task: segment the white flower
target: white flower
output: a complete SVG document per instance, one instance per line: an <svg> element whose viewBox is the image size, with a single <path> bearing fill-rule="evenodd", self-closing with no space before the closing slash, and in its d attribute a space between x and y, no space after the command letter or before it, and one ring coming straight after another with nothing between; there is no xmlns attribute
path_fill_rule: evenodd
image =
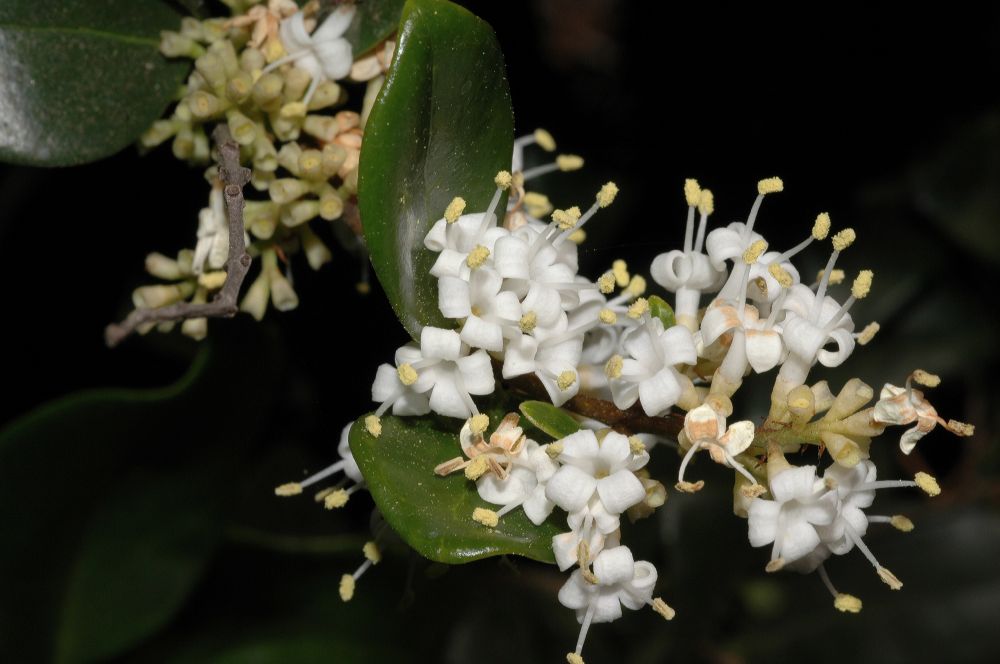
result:
<svg viewBox="0 0 1000 664"><path fill-rule="evenodd" d="M581 530L574 530L554 536L552 540L553 551L560 571L564 571L579 563L580 544L584 544L590 556L595 556L605 549L620 546L620 530L616 530L606 534L593 527L589 534L585 535Z"/></svg>
<svg viewBox="0 0 1000 664"><path fill-rule="evenodd" d="M505 351L502 375L507 379L533 372L542 383L554 405L561 405L576 395L579 389L577 370L582 350L583 333L568 329L568 319L562 314L559 326L549 334L538 337L542 330L535 330L535 336L524 334L511 339L508 343Z"/></svg>
<svg viewBox="0 0 1000 664"><path fill-rule="evenodd" d="M690 330L683 326L676 325L664 330L661 320L647 317L644 324L627 332L623 341L623 349L627 356L619 364L614 356L609 362L609 379L615 405L621 409L627 409L639 400L646 415L653 416L661 414L678 402L690 386L690 380L680 374L674 366L678 364L694 365L698 359Z"/></svg>
<svg viewBox="0 0 1000 664"><path fill-rule="evenodd" d="M909 376L904 387L899 387L886 383L880 392L880 399L874 407L873 420L881 424L904 425L916 422L915 426L904 432L900 440L900 448L904 454L910 454L918 441L939 423L955 435L968 436L974 434L974 426L953 420L946 421L940 416L921 391L914 389L912 385L913 381L932 387L940 383L938 376L919 370Z"/></svg>
<svg viewBox="0 0 1000 664"><path fill-rule="evenodd" d="M871 506L875 496L875 488L869 488L871 483L875 481L877 472L874 464L867 460L863 460L853 467L847 468L835 463L826 469L823 476L833 488L839 500L836 517L831 524L816 528L823 543L833 554L842 555L850 551L867 532L868 518L862 510Z"/></svg>
<svg viewBox="0 0 1000 664"><path fill-rule="evenodd" d="M527 440L522 453L514 457L512 467L508 476L503 479L494 474L488 473L481 476L477 482L477 489L480 496L484 501L503 506L497 513L498 518L520 506L528 517L534 524L539 525L551 514L554 504L546 497L546 484L557 470L557 465L546 452L546 446L541 446L533 440Z"/></svg>
<svg viewBox="0 0 1000 664"><path fill-rule="evenodd" d="M762 320L756 307L749 305L744 306L742 321L735 306L723 300L715 300L706 310L701 326L701 341L706 348L728 332L742 329L742 334L734 335L727 356L737 353L739 367L737 367L740 378L745 372L748 363L756 373L763 373L777 366L784 358L785 350L781 334L781 325L775 323L777 311L772 312L772 315ZM743 346L735 346L738 340Z"/></svg>
<svg viewBox="0 0 1000 664"><path fill-rule="evenodd" d="M274 489L277 496L291 496L301 494L303 489L319 482L339 472L343 473L345 478L351 482L344 488L344 481L329 489L319 492L315 498L323 501L328 509L338 508L346 504L350 496L357 491L365 488L365 482L359 467L354 458L349 446L349 437L353 422L347 424L342 430L337 450L340 460L300 482L293 482L282 485Z"/></svg>
<svg viewBox="0 0 1000 664"><path fill-rule="evenodd" d="M395 369L389 364L380 365L372 390L373 400L382 403L374 414L379 417L391 406L396 415L417 415L432 411L438 414L465 419L479 412L470 395L483 395L492 393L494 386L491 362L485 351L480 350L469 354L468 347L463 344L457 332L428 326L422 329L420 346L408 345L397 350Z"/></svg>
<svg viewBox="0 0 1000 664"><path fill-rule="evenodd" d="M436 221L424 240L424 246L439 255L430 271L431 275L439 278L449 276L468 280L473 269L470 265L470 255L478 250L477 256L485 254L482 262L478 265L489 266L494 265L494 247L497 240L508 235L506 230L496 226L496 217L492 209L487 211L460 215L450 222L444 217ZM473 263L477 262L474 256Z"/></svg>
<svg viewBox="0 0 1000 664"><path fill-rule="evenodd" d="M597 290L593 284L577 282L576 265L566 262L550 237L559 227L548 226L545 230L537 231L530 225L526 225L509 235L496 241L494 265L500 275L509 282L504 287L525 299L524 310L535 310L541 320L546 320L544 312L552 312L552 303L556 304L564 311L569 311L580 304L579 291L587 288Z"/></svg>
<svg viewBox="0 0 1000 664"><path fill-rule="evenodd" d="M789 352L810 366L817 361L828 367L836 367L843 363L855 348L855 340L853 335L854 323L846 309L828 295L819 304L816 293L803 284L796 284L790 289L782 307L788 312L782 326L784 340ZM836 350L828 350L824 347L831 343L836 346Z"/></svg>
<svg viewBox="0 0 1000 664"><path fill-rule="evenodd" d="M197 234L197 242L192 263L192 272L198 276L206 270L217 270L224 266L228 258L229 244L228 225L224 209L223 193L221 187L213 186L209 196L209 206L199 211L199 220Z"/></svg>
<svg viewBox="0 0 1000 664"><path fill-rule="evenodd" d="M715 462L726 465L738 471L751 482L751 487L758 484L756 480L735 457L748 448L754 437L754 425L750 420L735 422L726 429L726 419L721 413L706 403L689 411L685 417L681 440L681 445L688 444L689 448L679 468L677 488L684 491L700 490L702 482L691 484L684 481L684 476L687 465L699 449L707 449Z"/></svg>
<svg viewBox="0 0 1000 664"><path fill-rule="evenodd" d="M581 430L555 443L561 451L556 459L563 464L547 484L546 495L551 501L569 513L568 521L571 529L581 532L581 538L589 539L592 527L605 534L618 530L619 516L630 507L642 501L645 496L645 489L634 473L648 462L649 456L644 447L634 449L628 438L616 432L608 432L600 443L592 430Z"/></svg>
<svg viewBox="0 0 1000 664"><path fill-rule="evenodd" d="M304 21L304 15L301 11L282 21L279 30L282 43L288 55L270 64L264 71L265 73L288 62L295 62L296 66L308 72L312 78L310 86L303 100L303 104L308 104L319 83L323 80L338 80L347 77L353 64L352 46L343 36L353 20L356 9L353 4L342 4L327 17L324 22L315 29L311 35L307 32Z"/></svg>
<svg viewBox="0 0 1000 664"><path fill-rule="evenodd" d="M470 346L496 352L502 351L505 337L511 338L520 336L519 322L522 314L521 304L514 293L502 290L503 280L494 270L484 266L472 271L468 280L450 276L441 276L438 282L439 308L446 318L465 319L460 335L462 341Z"/></svg>

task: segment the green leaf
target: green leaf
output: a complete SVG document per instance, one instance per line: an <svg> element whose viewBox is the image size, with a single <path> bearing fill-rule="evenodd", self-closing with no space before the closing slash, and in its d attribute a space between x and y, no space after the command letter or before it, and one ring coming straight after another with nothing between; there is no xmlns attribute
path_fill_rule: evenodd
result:
<svg viewBox="0 0 1000 664"><path fill-rule="evenodd" d="M439 464L462 454L458 440L459 420L432 417L405 417L384 416L382 420L382 434L376 439L365 430L363 416L352 428L350 436L351 449L375 501L386 520L405 541L425 557L438 562L457 564L503 554L516 554L544 562L554 562L551 546L551 538L564 530L556 517L551 517L540 526L535 526L519 508L501 518L495 530L471 520L476 507L496 508L480 498L474 484L461 473L439 478L432 470ZM496 424L504 413L491 413L491 420Z"/></svg>
<svg viewBox="0 0 1000 664"><path fill-rule="evenodd" d="M355 58L372 49L396 30L399 22L404 0L365 0L356 5L357 9L355 16L344 36L351 44Z"/></svg>
<svg viewBox="0 0 1000 664"><path fill-rule="evenodd" d="M108 156L126 147L162 113L182 82L189 65L181 62L169 62L158 53L159 31L178 28L181 17L160 0L65 0L58 2L39 2L35 0L5 0L0 6L0 160L46 166L75 165Z"/></svg>
<svg viewBox="0 0 1000 664"><path fill-rule="evenodd" d="M654 295L647 298L651 315L661 320L665 329L674 326L676 322L673 308L664 300L658 296Z"/></svg>
<svg viewBox="0 0 1000 664"><path fill-rule="evenodd" d="M524 416L536 427L556 440L563 438L576 432L582 428L578 422L564 410L549 403L541 401L525 401L520 404L519 409Z"/></svg>
<svg viewBox="0 0 1000 664"><path fill-rule="evenodd" d="M416 338L422 325L451 326L438 310L436 280L428 273L437 255L423 248L423 237L456 195L467 199L467 211L485 210L496 188L492 180L497 171L510 168L513 136L512 110L501 51L491 27L464 9L443 0L410 0L405 7L393 64L369 118L360 162L359 195L361 218L373 266L393 308L405 328Z"/></svg>

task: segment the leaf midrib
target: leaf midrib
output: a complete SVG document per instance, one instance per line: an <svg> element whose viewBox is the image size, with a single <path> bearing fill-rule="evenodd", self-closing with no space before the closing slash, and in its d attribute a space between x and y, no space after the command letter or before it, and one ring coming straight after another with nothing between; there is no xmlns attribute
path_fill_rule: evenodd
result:
<svg viewBox="0 0 1000 664"><path fill-rule="evenodd" d="M141 37L105 31L92 28L82 27L52 26L35 26L4 23L0 23L0 31L4 30L30 32L43 32L90 37L115 41L127 44L159 48L159 40L153 38Z"/></svg>

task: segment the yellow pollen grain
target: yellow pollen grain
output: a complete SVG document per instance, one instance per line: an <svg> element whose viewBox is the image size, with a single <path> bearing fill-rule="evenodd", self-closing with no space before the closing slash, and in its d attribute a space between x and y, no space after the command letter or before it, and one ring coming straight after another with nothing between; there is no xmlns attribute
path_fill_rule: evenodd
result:
<svg viewBox="0 0 1000 664"><path fill-rule="evenodd" d="M752 243L743 254L743 260L745 264L750 265L757 261L767 248L767 241L760 239Z"/></svg>
<svg viewBox="0 0 1000 664"><path fill-rule="evenodd" d="M784 187L783 182L780 177L770 177L759 181L757 186L759 195L766 195L766 194L782 192Z"/></svg>
<svg viewBox="0 0 1000 664"><path fill-rule="evenodd" d="M617 286L624 289L628 284L630 280L630 276L627 267L627 263L621 259L616 259L612 265L612 270Z"/></svg>
<svg viewBox="0 0 1000 664"><path fill-rule="evenodd" d="M505 190L511 186L512 182L512 178L511 173L505 170L501 170L495 175L494 181L498 188Z"/></svg>
<svg viewBox="0 0 1000 664"><path fill-rule="evenodd" d="M553 208L551 203L546 195L535 192L526 192L523 199L524 204L530 214L535 217L541 217L551 212Z"/></svg>
<svg viewBox="0 0 1000 664"><path fill-rule="evenodd" d="M576 373L572 371L567 370L560 373L557 378L557 385L561 391L566 391L576 383L577 377Z"/></svg>
<svg viewBox="0 0 1000 664"><path fill-rule="evenodd" d="M946 426L952 432L957 435L966 437L974 435L975 431L975 426L971 424L952 419L950 419Z"/></svg>
<svg viewBox="0 0 1000 664"><path fill-rule="evenodd" d="M615 312L607 308L603 308L599 313L599 318L602 323L606 324L611 325L615 324L617 320L617 316Z"/></svg>
<svg viewBox="0 0 1000 664"><path fill-rule="evenodd" d="M349 602L353 597L355 589L355 580L351 574L344 574L341 578L339 586L339 593L343 602Z"/></svg>
<svg viewBox="0 0 1000 664"><path fill-rule="evenodd" d="M275 496L286 497L293 496L301 494L303 489L300 483L295 482L291 482L279 486L275 488Z"/></svg>
<svg viewBox="0 0 1000 664"><path fill-rule="evenodd" d="M652 609L666 620L672 620L676 614L675 610L664 602L665 601L658 597L653 599L652 604Z"/></svg>
<svg viewBox="0 0 1000 664"><path fill-rule="evenodd" d="M628 316L633 319L638 319L648 311L649 309L648 301L644 298L637 298L629 307L627 311Z"/></svg>
<svg viewBox="0 0 1000 664"><path fill-rule="evenodd" d="M770 274L779 284L782 288L790 288L793 284L793 279L790 273L777 263L773 263L769 265L768 270Z"/></svg>
<svg viewBox="0 0 1000 664"><path fill-rule="evenodd" d="M601 208L605 208L611 205L615 199L619 191L617 186L614 182L610 181L603 185L596 196L596 201Z"/></svg>
<svg viewBox="0 0 1000 664"><path fill-rule="evenodd" d="M615 275L611 272L606 272L598 278L597 283L599 289L602 294L609 294L613 292L615 287L616 281Z"/></svg>
<svg viewBox="0 0 1000 664"><path fill-rule="evenodd" d="M466 467L464 471L466 478L472 481L476 481L486 473L489 469L489 463L486 456L476 456Z"/></svg>
<svg viewBox="0 0 1000 664"><path fill-rule="evenodd" d="M578 155L568 154L563 155L559 155L556 160L556 163L559 169L564 172L577 170L583 167L584 163L583 158Z"/></svg>
<svg viewBox="0 0 1000 664"><path fill-rule="evenodd" d="M564 448L563 444L560 442L555 442L546 446L545 451L548 456L553 459L557 458L563 452Z"/></svg>
<svg viewBox="0 0 1000 664"><path fill-rule="evenodd" d="M701 194L701 189L696 179L686 179L684 185L684 193L687 204L691 207L697 206L700 200Z"/></svg>
<svg viewBox="0 0 1000 664"><path fill-rule="evenodd" d="M607 378L614 379L621 377L623 368L623 356L615 354L607 362L605 366L605 374Z"/></svg>
<svg viewBox="0 0 1000 664"><path fill-rule="evenodd" d="M447 223L454 223L462 214L466 206L466 201L461 197L454 197L445 210L444 217Z"/></svg>
<svg viewBox="0 0 1000 664"><path fill-rule="evenodd" d="M579 208L571 208L566 210L558 209L554 210L552 214L553 221L563 230L567 230L575 226L580 217ZM573 213L575 209L576 214Z"/></svg>
<svg viewBox="0 0 1000 664"><path fill-rule="evenodd" d="M491 252L485 247L481 245L477 245L469 254L466 260L468 267L475 269L482 266L486 262Z"/></svg>
<svg viewBox="0 0 1000 664"><path fill-rule="evenodd" d="M469 420L469 424L471 431L475 434L482 434L488 428L489 422L489 417L484 414L479 414L472 416Z"/></svg>
<svg viewBox="0 0 1000 664"><path fill-rule="evenodd" d="M816 217L811 233L812 237L817 240L823 240L828 236L831 225L830 215L824 211Z"/></svg>
<svg viewBox="0 0 1000 664"><path fill-rule="evenodd" d="M374 415L368 415L364 421L364 425L367 432L374 437L377 438L382 434L382 425L379 417Z"/></svg>
<svg viewBox="0 0 1000 664"><path fill-rule="evenodd" d="M345 489L338 489L326 495L323 500L325 508L329 510L340 508L347 504L349 497Z"/></svg>
<svg viewBox="0 0 1000 664"><path fill-rule="evenodd" d="M833 269L830 274L829 280L828 281L829 285L838 285L844 281L846 276L844 271L840 269ZM822 270L817 273L816 281L821 281L825 271Z"/></svg>
<svg viewBox="0 0 1000 664"><path fill-rule="evenodd" d="M893 527L902 532L911 532L914 528L913 521L903 515L893 515L890 520L890 523Z"/></svg>
<svg viewBox="0 0 1000 664"><path fill-rule="evenodd" d="M411 386L418 380L418 372L408 363L403 363L396 369L401 383L406 386Z"/></svg>
<svg viewBox="0 0 1000 664"><path fill-rule="evenodd" d="M933 388L939 386L941 380L939 376L935 374L933 374L921 369L918 369L913 372L912 377L913 381L923 386Z"/></svg>
<svg viewBox="0 0 1000 664"><path fill-rule="evenodd" d="M834 601L834 606L838 611L857 614L862 610L862 601L858 598L852 595L844 593L838 593Z"/></svg>
<svg viewBox="0 0 1000 664"><path fill-rule="evenodd" d="M685 481L677 482L675 485L675 489L681 492L688 493L695 493L701 490L704 486L704 480L700 480L693 483Z"/></svg>
<svg viewBox="0 0 1000 664"><path fill-rule="evenodd" d="M873 278L873 272L870 270L861 270L852 285L852 296L856 299L862 299L867 296L871 289Z"/></svg>
<svg viewBox="0 0 1000 664"><path fill-rule="evenodd" d="M699 213L706 216L713 214L714 210L714 195L709 189L703 189L700 194L697 205Z"/></svg>
<svg viewBox="0 0 1000 664"><path fill-rule="evenodd" d="M581 655L574 652L569 652L571 653L567 653L566 658L567 664L585 664L585 662Z"/></svg>
<svg viewBox="0 0 1000 664"><path fill-rule="evenodd" d="M483 508L475 508L472 517L474 521L490 528L494 528L498 525L499 517L495 511Z"/></svg>
<svg viewBox="0 0 1000 664"><path fill-rule="evenodd" d="M646 291L647 285L645 278L640 275L633 275L626 289L630 296L637 297L641 295Z"/></svg>
<svg viewBox="0 0 1000 664"><path fill-rule="evenodd" d="M835 234L832 239L834 250L839 252L844 250L850 246L856 239L856 232L851 228L846 228Z"/></svg>
<svg viewBox="0 0 1000 664"><path fill-rule="evenodd" d="M567 239L575 244L579 245L583 243L586 239L587 235L585 230L581 229L577 229L568 235Z"/></svg>
<svg viewBox="0 0 1000 664"><path fill-rule="evenodd" d="M765 494L767 491L766 487L760 484L745 484L740 489L741 494L746 498L753 499Z"/></svg>
<svg viewBox="0 0 1000 664"><path fill-rule="evenodd" d="M870 322L858 335L857 340L858 344L863 346L870 343L880 329L880 324L877 322Z"/></svg>
<svg viewBox="0 0 1000 664"><path fill-rule="evenodd" d="M548 152L553 152L556 148L556 143L550 132L542 128L539 128L534 131L533 135L536 143L544 150Z"/></svg>
<svg viewBox="0 0 1000 664"><path fill-rule="evenodd" d="M877 569L878 576L893 590L899 590L903 587L903 583L889 570L883 567Z"/></svg>
<svg viewBox="0 0 1000 664"><path fill-rule="evenodd" d="M533 331L537 324L537 315L534 311L530 311L521 316L519 323L519 328L521 332L527 334Z"/></svg>
<svg viewBox="0 0 1000 664"><path fill-rule="evenodd" d="M378 564L381 560L381 552L377 545L374 541L367 541L364 545L362 550L365 558L373 563L373 565Z"/></svg>
<svg viewBox="0 0 1000 664"><path fill-rule="evenodd" d="M915 474L914 480L919 488L925 492L929 497L936 497L941 493L941 489L936 479L927 473L921 471Z"/></svg>
<svg viewBox="0 0 1000 664"><path fill-rule="evenodd" d="M629 440L630 450L634 455L641 455L647 451L645 444L635 435L629 437L628 442Z"/></svg>

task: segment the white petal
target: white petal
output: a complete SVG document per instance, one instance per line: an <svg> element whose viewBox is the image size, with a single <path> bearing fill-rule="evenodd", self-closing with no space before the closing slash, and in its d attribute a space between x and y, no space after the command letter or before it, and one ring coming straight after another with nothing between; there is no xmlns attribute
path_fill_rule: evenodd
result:
<svg viewBox="0 0 1000 664"><path fill-rule="evenodd" d="M385 401L397 393L401 391L402 386L399 380L396 367L389 364L383 364L378 367L372 389L372 400L376 402L381 403Z"/></svg>
<svg viewBox="0 0 1000 664"><path fill-rule="evenodd" d="M467 356L458 359L457 363L465 390L474 395L484 395L492 393L494 389L494 380L491 361L489 356L484 350L479 350Z"/></svg>
<svg viewBox="0 0 1000 664"><path fill-rule="evenodd" d="M754 371L758 373L763 373L773 368L781 361L784 350L780 335L775 331L763 331L747 329L745 345L747 358Z"/></svg>
<svg viewBox="0 0 1000 664"><path fill-rule="evenodd" d="M635 404L639 397L639 389L636 383L623 379L611 379L609 384L615 406L620 409L625 410Z"/></svg>
<svg viewBox="0 0 1000 664"><path fill-rule="evenodd" d="M850 355L854 349L856 344L855 340L851 332L846 329L838 328L829 333L829 339L833 341L837 344L837 351L831 351L823 349L818 351L817 356L820 363L828 367L836 367L843 363Z"/></svg>
<svg viewBox="0 0 1000 664"><path fill-rule="evenodd" d="M650 275L655 282L669 291L673 292L686 285L692 274L692 264L682 251L673 250L655 257L650 267Z"/></svg>
<svg viewBox="0 0 1000 664"><path fill-rule="evenodd" d="M448 224L446 220L442 218L435 222L431 229L425 237L424 242L425 247L430 250L436 252L442 251L447 245L447 240L446 229Z"/></svg>
<svg viewBox="0 0 1000 664"><path fill-rule="evenodd" d="M725 306L711 305L706 311L701 324L702 341L706 346L710 345L724 333L740 325L735 308L730 306Z"/></svg>
<svg viewBox="0 0 1000 664"><path fill-rule="evenodd" d="M502 481L493 473L488 473L476 481L478 493L482 499L493 504L502 505L522 500L528 492L520 477L512 474Z"/></svg>
<svg viewBox="0 0 1000 664"><path fill-rule="evenodd" d="M392 412L394 415L405 416L418 416L428 414L431 410L428 397L426 395L417 393L411 390L407 390L393 403Z"/></svg>
<svg viewBox="0 0 1000 664"><path fill-rule="evenodd" d="M572 609L580 609L589 605L590 599L594 591L594 586L583 580L581 570L576 570L563 585L558 594L558 598L561 604L566 607Z"/></svg>
<svg viewBox="0 0 1000 664"><path fill-rule="evenodd" d="M554 536L552 540L552 546L558 567L562 572L577 564L578 558L578 547L580 539L577 532L573 531Z"/></svg>
<svg viewBox="0 0 1000 664"><path fill-rule="evenodd" d="M498 352L502 351L504 341L501 327L495 323L488 322L477 316L466 314L468 318L463 326L460 336L463 342L472 347Z"/></svg>
<svg viewBox="0 0 1000 664"><path fill-rule="evenodd" d="M788 469L781 472L769 482L772 495L778 502L784 502L794 499L811 499L816 480L815 466L801 466Z"/></svg>
<svg viewBox="0 0 1000 664"><path fill-rule="evenodd" d="M787 562L792 562L811 553L820 543L820 539L814 527L805 521L794 520L790 523L786 523L781 533L781 542L779 554Z"/></svg>
<svg viewBox="0 0 1000 664"><path fill-rule="evenodd" d="M758 547L768 544L774 541L777 531L777 527L781 504L776 501L757 498L752 501L748 510L748 517L749 539L751 546Z"/></svg>
<svg viewBox="0 0 1000 664"><path fill-rule="evenodd" d="M293 53L308 48L312 47L312 42L304 26L304 13L298 12L282 21L281 20L279 31L281 41L286 51Z"/></svg>
<svg viewBox="0 0 1000 664"><path fill-rule="evenodd" d="M461 278L467 273L468 268L465 262L468 255L445 247L438 256L434 264L429 271L432 276L439 278L446 276L451 276Z"/></svg>
<svg viewBox="0 0 1000 664"><path fill-rule="evenodd" d="M640 382L638 387L639 399L645 413L649 416L657 416L676 404L682 390L673 369L668 367L661 370L649 378Z"/></svg>
<svg viewBox="0 0 1000 664"><path fill-rule="evenodd" d="M589 429L582 429L559 440L563 447L563 451L560 457L560 461L579 466L583 463L590 465L592 461L599 453L600 448L594 431Z"/></svg>
<svg viewBox="0 0 1000 664"><path fill-rule="evenodd" d="M537 323L543 327L550 327L556 323L563 312L560 294L554 289L543 284L532 281L527 294L522 303L522 309L526 312L534 312L537 317Z"/></svg>
<svg viewBox="0 0 1000 664"><path fill-rule="evenodd" d="M528 255L529 247L522 239L512 236L507 236L498 239L495 245L493 254L495 270L504 278L521 279L530 279Z"/></svg>
<svg viewBox="0 0 1000 664"><path fill-rule="evenodd" d="M535 371L536 366L535 357L538 348L537 341L528 335L521 335L509 341L505 354L502 372L503 377L507 379Z"/></svg>
<svg viewBox="0 0 1000 664"><path fill-rule="evenodd" d="M531 521L536 525L540 525L552 512L554 505L546 496L544 486L540 485L536 485L528 498L522 505L522 509Z"/></svg>
<svg viewBox="0 0 1000 664"><path fill-rule="evenodd" d="M628 437L615 431L609 431L601 442L598 457L605 466L612 471L623 469L631 457L631 449Z"/></svg>
<svg viewBox="0 0 1000 664"><path fill-rule="evenodd" d="M690 330L682 325L676 325L664 331L659 338L667 364L673 365L681 363L690 365L694 365L697 361L697 353Z"/></svg>
<svg viewBox="0 0 1000 664"><path fill-rule="evenodd" d="M341 5L326 18L321 25L316 28L312 35L312 41L315 43L338 38L345 33L354 18L356 7L352 4Z"/></svg>
<svg viewBox="0 0 1000 664"><path fill-rule="evenodd" d="M429 359L438 359L454 361L458 359L461 353L461 340L457 332L429 326L425 326L421 332L420 346L423 357Z"/></svg>
<svg viewBox="0 0 1000 664"><path fill-rule="evenodd" d="M314 49L315 56L320 64L324 75L331 80L339 80L345 78L350 72L353 61L352 48L349 42L343 39L334 40L315 44Z"/></svg>
<svg viewBox="0 0 1000 664"><path fill-rule="evenodd" d="M431 391L429 403L431 409L436 413L447 416L466 419L472 415L456 386L453 379L446 377L438 379Z"/></svg>
<svg viewBox="0 0 1000 664"><path fill-rule="evenodd" d="M645 496L645 491L641 483L632 471L621 470L597 481L597 491L606 510L611 514L620 514L630 507L642 501Z"/></svg>
<svg viewBox="0 0 1000 664"><path fill-rule="evenodd" d="M469 284L465 280L451 276L441 276L438 281L438 306L443 316L447 318L465 318L471 314Z"/></svg>
<svg viewBox="0 0 1000 664"><path fill-rule="evenodd" d="M615 585L631 581L634 576L634 559L630 550L627 546L619 546L611 548L607 548L595 557L593 564L593 571L601 586Z"/></svg>
<svg viewBox="0 0 1000 664"><path fill-rule="evenodd" d="M594 477L571 465L565 465L558 470L549 481L546 487L546 496L554 503L568 512L573 512L582 508L588 503L596 488L597 482Z"/></svg>
<svg viewBox="0 0 1000 664"><path fill-rule="evenodd" d="M904 432L900 440L900 449L905 454L910 454L915 447L917 443L927 432L922 431L918 425L911 428Z"/></svg>
<svg viewBox="0 0 1000 664"><path fill-rule="evenodd" d="M727 434L725 442L727 451L732 455L735 456L747 449L753 440L755 428L753 422L749 421L740 421L732 424L727 431Z"/></svg>
<svg viewBox="0 0 1000 664"><path fill-rule="evenodd" d="M600 592L594 602L595 609L592 622L596 623L611 622L620 618L622 614L621 606L618 597L617 593L610 592Z"/></svg>

